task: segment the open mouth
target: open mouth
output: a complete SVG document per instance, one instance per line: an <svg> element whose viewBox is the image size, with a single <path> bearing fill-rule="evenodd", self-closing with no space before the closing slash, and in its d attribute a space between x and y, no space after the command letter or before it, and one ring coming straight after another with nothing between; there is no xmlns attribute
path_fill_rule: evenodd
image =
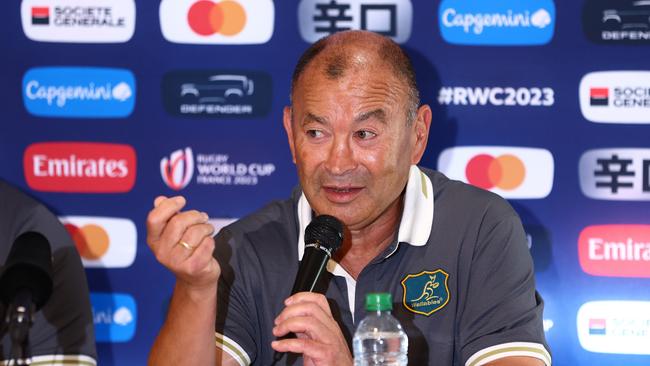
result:
<svg viewBox="0 0 650 366"><path fill-rule="evenodd" d="M355 187L347 186L349 187L328 186L324 186L323 189L328 199L333 202L338 203L344 203L350 201L356 197L363 188L361 187Z"/></svg>

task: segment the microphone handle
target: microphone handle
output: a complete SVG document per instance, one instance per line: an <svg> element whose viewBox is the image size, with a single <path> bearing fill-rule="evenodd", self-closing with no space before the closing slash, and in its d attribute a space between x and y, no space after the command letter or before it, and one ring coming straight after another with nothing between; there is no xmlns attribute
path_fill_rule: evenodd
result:
<svg viewBox="0 0 650 366"><path fill-rule="evenodd" d="M329 252L321 248L309 247L306 248L301 262L299 268L293 288L291 292L292 295L299 292L313 292L319 278L326 269L327 263L330 258Z"/></svg>

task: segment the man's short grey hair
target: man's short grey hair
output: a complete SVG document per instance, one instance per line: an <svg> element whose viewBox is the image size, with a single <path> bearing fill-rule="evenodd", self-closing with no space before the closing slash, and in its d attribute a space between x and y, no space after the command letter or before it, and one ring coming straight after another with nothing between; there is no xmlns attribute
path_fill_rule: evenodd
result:
<svg viewBox="0 0 650 366"><path fill-rule="evenodd" d="M347 31L333 34L323 38L311 45L302 55L299 59L292 75L290 100L293 100L293 94L300 78L310 63L326 49L330 53L326 59L325 74L330 79L337 79L342 76L349 66L349 51L343 46L350 41L358 40L365 41L370 35L377 43L377 59L384 61L392 70L395 77L405 85L407 92L406 121L410 125L415 120L420 102L415 73L410 59L400 46L391 39L377 34L363 31Z"/></svg>

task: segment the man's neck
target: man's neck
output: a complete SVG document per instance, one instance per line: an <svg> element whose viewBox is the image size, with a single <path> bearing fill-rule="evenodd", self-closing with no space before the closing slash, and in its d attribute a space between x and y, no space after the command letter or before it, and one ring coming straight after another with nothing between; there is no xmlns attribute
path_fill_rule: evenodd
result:
<svg viewBox="0 0 650 366"><path fill-rule="evenodd" d="M359 230L351 230L345 234L350 240L345 240L340 251L340 257L334 259L356 280L363 269L392 243L396 236L402 214L404 197L403 199L404 193L394 202L373 222L369 225Z"/></svg>

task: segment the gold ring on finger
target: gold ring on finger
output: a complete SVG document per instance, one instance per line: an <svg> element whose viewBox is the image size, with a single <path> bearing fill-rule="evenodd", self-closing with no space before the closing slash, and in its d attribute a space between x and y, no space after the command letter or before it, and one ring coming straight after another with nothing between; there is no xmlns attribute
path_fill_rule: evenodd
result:
<svg viewBox="0 0 650 366"><path fill-rule="evenodd" d="M191 245L186 242L181 240L177 243L182 246L186 249L192 251L194 251L195 247Z"/></svg>

